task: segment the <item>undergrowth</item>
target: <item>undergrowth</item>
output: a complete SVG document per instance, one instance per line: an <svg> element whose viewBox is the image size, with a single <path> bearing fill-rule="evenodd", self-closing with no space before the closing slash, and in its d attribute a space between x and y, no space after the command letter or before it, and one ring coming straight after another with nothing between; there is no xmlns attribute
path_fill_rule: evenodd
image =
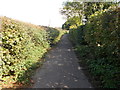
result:
<svg viewBox="0 0 120 90"><path fill-rule="evenodd" d="M75 45L77 53L81 57L80 59L84 62L85 62L88 67L91 74L95 77L98 82L99 80L100 85L96 87L109 88L120 88L120 65L119 67L120 61L119 59L120 55L120 8L111 8L109 9L104 11L97 12L89 17L88 21L87 21L86 25L83 25L75 29L70 30L70 38L74 45Z"/></svg>
<svg viewBox="0 0 120 90"><path fill-rule="evenodd" d="M42 59L47 51L51 48L51 44L56 43L60 40L61 37L66 31L48 27L38 26L32 24L26 23L20 21L5 17L0 17L1 24L0 25L1 26L0 31L0 81L1 86L9 85L8 86L14 83L15 84L25 84L29 82L30 80L31 72L36 68L39 66L41 66L43 62L43 59Z"/></svg>

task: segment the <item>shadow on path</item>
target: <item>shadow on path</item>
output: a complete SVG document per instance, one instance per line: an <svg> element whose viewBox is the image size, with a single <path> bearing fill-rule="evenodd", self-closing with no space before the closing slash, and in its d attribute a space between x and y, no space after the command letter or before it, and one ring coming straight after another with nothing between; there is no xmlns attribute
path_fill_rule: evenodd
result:
<svg viewBox="0 0 120 90"><path fill-rule="evenodd" d="M46 61L41 68L38 68L34 76L33 75L33 79L35 83L33 84L33 88L90 88L92 87L90 83L88 81L87 77L84 75L82 70L81 69L81 68L78 63L78 59L77 59L75 54L72 48L72 45L68 39L68 35L64 35L61 40L56 47L51 50L46 56L46 58L45 56Z"/></svg>

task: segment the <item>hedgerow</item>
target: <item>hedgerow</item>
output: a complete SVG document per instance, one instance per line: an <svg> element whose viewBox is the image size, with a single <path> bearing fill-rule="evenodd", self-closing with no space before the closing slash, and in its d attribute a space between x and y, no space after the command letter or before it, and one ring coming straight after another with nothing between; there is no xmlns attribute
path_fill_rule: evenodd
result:
<svg viewBox="0 0 120 90"><path fill-rule="evenodd" d="M66 32L68 31L57 28L55 28L43 26L41 27L49 33L49 38L48 39L50 40L50 44L55 44L60 40L61 36L65 33L68 33Z"/></svg>
<svg viewBox="0 0 120 90"><path fill-rule="evenodd" d="M120 53L120 8L110 8L110 9L97 12L89 17L88 21L85 26L83 34L81 35L82 29L78 29L76 30L70 31L70 33L74 41L74 37L76 38L77 40L75 44L76 44L77 51L82 58L87 64L89 68L89 69L93 76L97 77L97 80L101 82L101 86L99 87L110 88L119 88L120 84L120 65L120 59L119 61ZM84 42L86 42L86 45L82 44L81 45L79 40L82 36L84 38ZM74 36L73 38L73 34Z"/></svg>
<svg viewBox="0 0 120 90"><path fill-rule="evenodd" d="M74 28L70 30L70 38L73 44L78 45L85 44L86 43L84 39L84 36L85 32L84 31L85 25L81 25L79 28L78 26L75 30Z"/></svg>
<svg viewBox="0 0 120 90"><path fill-rule="evenodd" d="M44 55L50 47L50 44L53 43L52 40L53 38L55 40L59 37L60 31L56 29L52 28L48 28L48 31L44 28L43 27L30 24L15 20L5 17L0 17L1 22L0 39L1 39L0 44L0 79L6 81L8 77L12 77L12 80L16 82L17 81L21 82L27 80L27 76L26 78L20 78L25 74L26 74L26 71L30 71L31 68L32 70L33 65L37 65L35 64L41 61L40 60ZM64 34L63 32L61 36ZM49 31L50 33L47 32ZM51 38L52 36L52 39Z"/></svg>

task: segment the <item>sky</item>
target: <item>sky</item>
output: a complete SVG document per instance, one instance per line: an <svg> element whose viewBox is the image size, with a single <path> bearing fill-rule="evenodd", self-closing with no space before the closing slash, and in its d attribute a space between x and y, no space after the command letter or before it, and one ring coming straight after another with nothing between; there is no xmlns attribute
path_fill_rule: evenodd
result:
<svg viewBox="0 0 120 90"><path fill-rule="evenodd" d="M55 27L61 27L62 25L65 21L66 20L62 18L64 17L60 14L60 8L62 8L63 1L64 2L68 0L0 0L0 16L4 16L15 19L26 22L38 25L41 25Z"/></svg>

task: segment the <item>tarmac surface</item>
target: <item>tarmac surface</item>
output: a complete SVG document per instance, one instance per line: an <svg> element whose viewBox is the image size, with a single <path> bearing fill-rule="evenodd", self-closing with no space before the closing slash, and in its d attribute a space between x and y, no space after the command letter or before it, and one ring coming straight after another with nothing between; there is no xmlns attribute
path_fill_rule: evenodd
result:
<svg viewBox="0 0 120 90"><path fill-rule="evenodd" d="M92 88L92 86L88 80L88 79L85 75L82 70L82 67L79 66L78 60L76 56L72 47L72 45L68 38L68 34L64 35L59 43L58 43L56 47L55 47L51 50L49 52L46 56L45 59L46 60L42 66L43 67L38 68L36 71L35 76L34 74L33 79L35 83L34 83L32 88Z"/></svg>

